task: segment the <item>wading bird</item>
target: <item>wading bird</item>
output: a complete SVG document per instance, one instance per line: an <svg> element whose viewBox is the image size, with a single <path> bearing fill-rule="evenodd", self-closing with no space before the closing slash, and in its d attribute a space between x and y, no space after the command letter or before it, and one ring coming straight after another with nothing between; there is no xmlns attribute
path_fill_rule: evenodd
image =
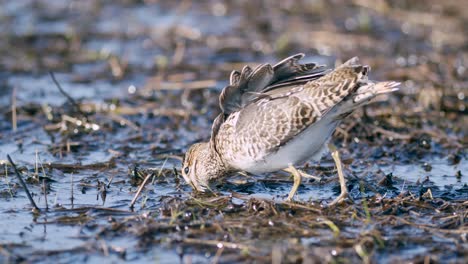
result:
<svg viewBox="0 0 468 264"><path fill-rule="evenodd" d="M294 175L294 184L287 199L292 200L301 182L301 177L309 176L294 167L308 160L318 161L326 150L330 150L336 165L342 193L329 205L342 201L347 195L346 184L338 152L334 146L328 144L330 138L337 125L359 107L369 102L377 95L397 91L398 82L375 82L368 80L369 67L359 64L358 58L353 58L331 71L314 63L300 64L299 61L305 54L297 54L281 61L274 65L263 64L253 69L246 65L241 72L233 71L230 76L230 84L222 90L219 99L221 112L214 121L210 141L192 145L183 158L182 174L186 182L199 191L210 190L209 183L237 171L245 171L253 174L270 172L285 169Z"/></svg>

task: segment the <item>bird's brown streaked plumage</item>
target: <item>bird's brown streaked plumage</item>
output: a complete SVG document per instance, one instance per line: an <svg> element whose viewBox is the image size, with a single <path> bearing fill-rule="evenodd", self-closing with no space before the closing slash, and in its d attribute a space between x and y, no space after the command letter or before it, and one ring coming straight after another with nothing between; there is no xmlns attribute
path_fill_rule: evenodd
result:
<svg viewBox="0 0 468 264"><path fill-rule="evenodd" d="M230 77L230 83L220 94L220 107L222 111L213 124L210 141L193 146L188 150L183 172L187 170L185 178L197 183L196 189L203 190L208 186L209 180L222 177L232 171L245 171L253 173L274 171L303 162L311 157L315 160L319 159L328 140L341 119L379 94L386 93L396 90L397 83L391 82L374 83L368 80L369 67L360 65L357 58L353 58L333 70L328 70L315 64L300 64L299 60L305 55L298 54L283 60L275 65L263 64L252 70L249 66L243 68L241 72L233 71ZM195 159L197 166L192 165Z"/></svg>

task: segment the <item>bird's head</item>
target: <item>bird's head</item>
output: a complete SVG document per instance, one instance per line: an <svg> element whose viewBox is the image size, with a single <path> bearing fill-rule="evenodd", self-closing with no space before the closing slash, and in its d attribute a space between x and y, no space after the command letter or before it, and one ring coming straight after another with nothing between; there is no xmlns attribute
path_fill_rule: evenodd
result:
<svg viewBox="0 0 468 264"><path fill-rule="evenodd" d="M182 167L182 174L186 182L192 186L197 191L203 192L210 190L209 185L210 181L218 179L226 174L226 170L224 165L217 154L212 151L209 142L195 143L190 147L183 158Z"/></svg>

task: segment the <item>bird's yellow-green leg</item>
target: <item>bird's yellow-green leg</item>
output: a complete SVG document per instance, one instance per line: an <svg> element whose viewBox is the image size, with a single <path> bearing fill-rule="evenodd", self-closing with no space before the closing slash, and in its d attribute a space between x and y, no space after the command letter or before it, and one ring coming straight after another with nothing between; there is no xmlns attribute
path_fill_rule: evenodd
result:
<svg viewBox="0 0 468 264"><path fill-rule="evenodd" d="M348 192L346 184L346 181L344 177L342 165L340 158L339 153L337 149L334 145L330 143L328 146L331 153L333 159L337 168L337 171L339 179L341 191L340 195L332 201L328 206L332 206L345 200L348 196Z"/></svg>
<svg viewBox="0 0 468 264"><path fill-rule="evenodd" d="M301 177L306 178L313 179L317 181L321 181L321 177L320 177L313 175L307 173L301 170L299 170L295 169L300 173ZM291 170L289 166L288 168L283 169L283 171L293 174L292 168Z"/></svg>
<svg viewBox="0 0 468 264"><path fill-rule="evenodd" d="M286 169L293 175L294 179L294 183L292 188L290 192L286 201L292 201L293 198L301 182L301 173L292 165L288 165L290 166Z"/></svg>

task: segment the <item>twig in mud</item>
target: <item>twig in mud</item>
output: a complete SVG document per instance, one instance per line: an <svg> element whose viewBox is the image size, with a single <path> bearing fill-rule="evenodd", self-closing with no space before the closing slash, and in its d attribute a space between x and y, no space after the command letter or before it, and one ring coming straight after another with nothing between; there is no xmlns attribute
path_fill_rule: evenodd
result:
<svg viewBox="0 0 468 264"><path fill-rule="evenodd" d="M278 204L281 204L286 205L292 208L296 208L300 209L314 212L320 214L322 214L322 210L320 209L305 205L299 204L300 203L288 202L285 201L283 202L280 201L280 202L272 200L274 202Z"/></svg>
<svg viewBox="0 0 468 264"><path fill-rule="evenodd" d="M161 155L157 155L154 157L162 159L165 158L166 160L169 159L174 159L179 161L183 161L183 158L181 156L168 154L159 154Z"/></svg>
<svg viewBox="0 0 468 264"><path fill-rule="evenodd" d="M81 115L84 117L87 117L87 115L81 111L80 107L76 101L68 94L65 92L59 83L56 79L54 74L51 70L49 73L54 83L57 87L62 95L64 95L70 103L74 106L76 111Z"/></svg>
<svg viewBox="0 0 468 264"><path fill-rule="evenodd" d="M328 226L333 232L335 237L338 237L340 233L340 230L333 221L326 219L322 219L320 222Z"/></svg>
<svg viewBox="0 0 468 264"><path fill-rule="evenodd" d="M11 253L9 252L5 249L4 250L4 246L0 247L0 255L4 256L6 260L7 264L8 263L10 258L11 258Z"/></svg>
<svg viewBox="0 0 468 264"><path fill-rule="evenodd" d="M35 162L34 166L35 170L34 177L38 179L39 179L39 169L38 162L39 164L38 159L38 151L36 147L35 152Z"/></svg>
<svg viewBox="0 0 468 264"><path fill-rule="evenodd" d="M121 116L116 114L110 113L109 115L110 119L120 124L129 126L131 128L137 131L139 131L141 130L139 126L133 122Z"/></svg>
<svg viewBox="0 0 468 264"><path fill-rule="evenodd" d="M180 190L180 176L176 168L177 167L173 167L173 173L175 177L174 176L175 183L175 187L176 185L177 190Z"/></svg>
<svg viewBox="0 0 468 264"><path fill-rule="evenodd" d="M223 244L219 244L217 245L218 249L214 257L213 256L212 264L216 264L219 263L219 260L224 250L224 246Z"/></svg>
<svg viewBox="0 0 468 264"><path fill-rule="evenodd" d="M136 194L135 195L131 202L129 207L130 207L132 210L137 199L143 188L146 184L149 179L150 178L155 175L153 174L155 173L150 173L152 174L148 174L142 183L139 187Z"/></svg>
<svg viewBox="0 0 468 264"><path fill-rule="evenodd" d="M39 212L40 212L40 210L33 199L31 194L28 189L26 184L22 178L20 173L17 168L16 165L11 158L7 153L7 157L10 163L13 167L16 175L17 177L24 189L31 204L34 208L36 210Z"/></svg>
<svg viewBox="0 0 468 264"><path fill-rule="evenodd" d="M134 215L134 213L133 212L120 209L110 208L104 207L86 206L82 206L84 207L72 208L58 208L53 211L56 212L69 212L84 213L90 210L92 210L96 212L102 212L106 214L125 215Z"/></svg>
<svg viewBox="0 0 468 264"><path fill-rule="evenodd" d="M17 117L16 100L16 87L13 87L11 99L11 103L12 119L12 127L13 131L16 131L17 129Z"/></svg>
<svg viewBox="0 0 468 264"><path fill-rule="evenodd" d="M66 141L66 152L69 153L71 152L71 148L70 141L68 138Z"/></svg>
<svg viewBox="0 0 468 264"><path fill-rule="evenodd" d="M176 46L173 57L172 58L172 65L178 65L183 61L184 53L185 55L186 46L184 41L178 41L176 44Z"/></svg>
<svg viewBox="0 0 468 264"><path fill-rule="evenodd" d="M106 198L107 194L107 188L105 183L98 180L97 189L98 187L98 193L96 201L97 200L98 200L100 196L103 203L102 205L106 204L105 203Z"/></svg>
<svg viewBox="0 0 468 264"><path fill-rule="evenodd" d="M81 164L67 164L53 163L49 163L45 165L48 168L52 168L60 170L67 172L72 172L77 170L90 169L104 169L109 168L115 164L113 159L112 157L109 161L100 163L88 164L83 165Z"/></svg>
<svg viewBox="0 0 468 264"><path fill-rule="evenodd" d="M101 249L104 256L107 257L109 256L109 248L105 241L104 240L100 240Z"/></svg>
<svg viewBox="0 0 468 264"><path fill-rule="evenodd" d="M73 172L71 175L71 198L70 198L72 209L74 206L74 197L73 182L74 184L73 179Z"/></svg>
<svg viewBox="0 0 468 264"><path fill-rule="evenodd" d="M217 82L214 80L209 79L207 80L203 80L187 82L172 82L163 83L156 89L159 90L191 90L206 89L216 87Z"/></svg>
<svg viewBox="0 0 468 264"><path fill-rule="evenodd" d="M380 127L374 126L373 125L371 126L374 131L382 134L395 139L405 140L409 140L411 137L411 135L406 134L402 134L392 131L386 130Z"/></svg>
<svg viewBox="0 0 468 264"><path fill-rule="evenodd" d="M162 108L152 103L148 103L140 106L139 107L121 106L116 109L115 112L120 115L135 115L143 113L150 113L156 116L160 116L179 117L186 118L190 116L191 112L185 109L168 107Z"/></svg>
<svg viewBox="0 0 468 264"><path fill-rule="evenodd" d="M166 158L160 168L158 172L157 177L160 177L164 168L165 165L167 161L167 158ZM154 177L151 183L152 184L154 184L155 179Z"/></svg>
<svg viewBox="0 0 468 264"><path fill-rule="evenodd" d="M355 251L361 258L365 264L370 263L370 258L372 251L371 252L367 252L365 245L366 241L368 243L373 243L374 241L375 240L371 237L365 237L355 245L354 246Z"/></svg>
<svg viewBox="0 0 468 264"><path fill-rule="evenodd" d="M48 208L47 193L46 182L45 184L45 179L43 179L43 189L45 202L46 210L47 212Z"/></svg>
<svg viewBox="0 0 468 264"><path fill-rule="evenodd" d="M8 171L7 164L6 161L4 165L5 177L5 182L7 186L8 190L9 195L10 193L11 198L15 197L13 195L13 194L10 184L9 180L8 179Z"/></svg>
<svg viewBox="0 0 468 264"><path fill-rule="evenodd" d="M190 195L188 196L192 199L187 202L193 201L194 203L192 204L195 204L201 207L206 207L219 208L220 204L225 203L229 200L231 199L231 198L227 196L215 197L211 199L206 200L198 199Z"/></svg>
<svg viewBox="0 0 468 264"><path fill-rule="evenodd" d="M106 188L109 188L111 183L112 183L113 180L116 174L113 174L109 180L107 186L106 184Z"/></svg>

